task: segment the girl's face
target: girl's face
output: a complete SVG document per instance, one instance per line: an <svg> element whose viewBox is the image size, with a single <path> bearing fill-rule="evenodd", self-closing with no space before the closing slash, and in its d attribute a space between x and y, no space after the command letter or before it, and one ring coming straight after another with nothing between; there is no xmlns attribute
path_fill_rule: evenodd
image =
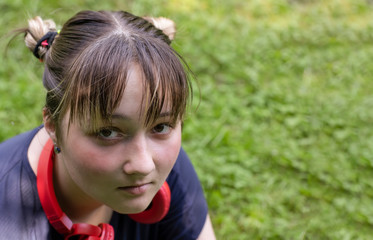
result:
<svg viewBox="0 0 373 240"><path fill-rule="evenodd" d="M57 157L56 177L63 189L67 189L76 200L86 201L87 204L104 204L116 211L122 213L137 213L146 209L170 172L177 158L181 145L181 122L172 123L169 110L165 106L156 122L145 128L141 105L144 92L142 76L135 66L130 71L126 87L119 106L113 113L112 124L101 124L98 132L89 132L74 122L70 126L67 132L68 114L64 118L61 127L61 134L60 145L62 152Z"/></svg>

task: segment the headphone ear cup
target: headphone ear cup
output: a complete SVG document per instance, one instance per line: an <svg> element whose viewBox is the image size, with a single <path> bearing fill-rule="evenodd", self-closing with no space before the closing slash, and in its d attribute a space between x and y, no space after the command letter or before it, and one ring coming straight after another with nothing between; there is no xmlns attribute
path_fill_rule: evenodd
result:
<svg viewBox="0 0 373 240"><path fill-rule="evenodd" d="M102 240L114 240L114 231L113 227L109 224L105 223L100 223L102 224L99 224L100 229L101 227L101 234L99 239Z"/></svg>
<svg viewBox="0 0 373 240"><path fill-rule="evenodd" d="M73 225L72 230L73 231L69 234L65 235L65 240L71 239L98 240L114 240L114 230L112 226L110 224L102 223L97 226L89 224L83 223L78 223Z"/></svg>
<svg viewBox="0 0 373 240"><path fill-rule="evenodd" d="M102 231L101 227L85 223L76 223L75 225L74 223L69 234L64 234L64 238L65 240L72 239L76 239L93 240L97 240L101 239L98 237L101 235Z"/></svg>
<svg viewBox="0 0 373 240"><path fill-rule="evenodd" d="M169 210L171 201L171 192L169 186L167 182L164 182L164 183L153 199L150 208L140 213L136 214L128 214L129 217L135 221L140 223L147 224L152 224L160 221L165 217Z"/></svg>

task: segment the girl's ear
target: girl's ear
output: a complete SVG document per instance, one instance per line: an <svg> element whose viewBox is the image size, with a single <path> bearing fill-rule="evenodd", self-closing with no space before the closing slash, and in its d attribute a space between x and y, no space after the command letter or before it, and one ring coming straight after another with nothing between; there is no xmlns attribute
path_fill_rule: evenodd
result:
<svg viewBox="0 0 373 240"><path fill-rule="evenodd" d="M167 18L161 17L156 18L152 17L143 17L143 18L151 23L157 28L163 31L163 33L167 35L171 41L173 40L176 32L176 28L175 23L171 20Z"/></svg>
<svg viewBox="0 0 373 240"><path fill-rule="evenodd" d="M54 143L57 143L56 131L56 127L54 121L52 119L50 111L46 108L43 108L43 116L44 126L50 137Z"/></svg>

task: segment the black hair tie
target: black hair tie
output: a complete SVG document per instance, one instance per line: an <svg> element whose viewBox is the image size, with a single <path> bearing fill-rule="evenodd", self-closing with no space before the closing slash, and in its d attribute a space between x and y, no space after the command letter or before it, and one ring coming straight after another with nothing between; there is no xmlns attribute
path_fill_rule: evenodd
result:
<svg viewBox="0 0 373 240"><path fill-rule="evenodd" d="M55 38L55 36L59 33L55 32L48 32L38 41L34 49L33 53L36 58L40 59L40 57L38 53L38 49L40 46L47 47L45 48L49 49L53 42ZM46 42L44 45L43 42L46 41Z"/></svg>

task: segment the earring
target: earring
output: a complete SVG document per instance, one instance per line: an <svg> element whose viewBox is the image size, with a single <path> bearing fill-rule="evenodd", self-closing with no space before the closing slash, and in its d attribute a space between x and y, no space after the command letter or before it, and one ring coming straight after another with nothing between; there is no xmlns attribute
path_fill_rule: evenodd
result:
<svg viewBox="0 0 373 240"><path fill-rule="evenodd" d="M54 152L55 154L59 154L61 151L61 150L56 144L55 142L54 147Z"/></svg>

